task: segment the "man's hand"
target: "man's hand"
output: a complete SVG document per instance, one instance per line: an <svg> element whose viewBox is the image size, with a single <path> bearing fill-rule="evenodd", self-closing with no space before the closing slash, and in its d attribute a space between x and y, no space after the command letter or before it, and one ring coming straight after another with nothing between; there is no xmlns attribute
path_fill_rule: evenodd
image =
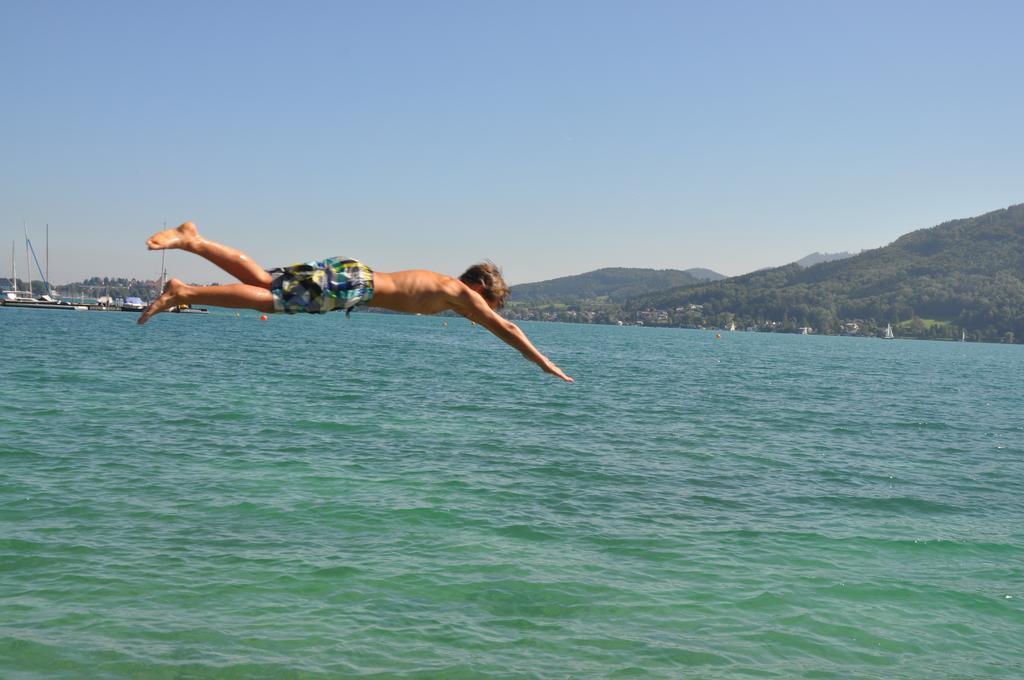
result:
<svg viewBox="0 0 1024 680"><path fill-rule="evenodd" d="M556 376L569 383L573 383L574 379L565 374L560 368L544 356L541 366L542 370L548 373Z"/></svg>

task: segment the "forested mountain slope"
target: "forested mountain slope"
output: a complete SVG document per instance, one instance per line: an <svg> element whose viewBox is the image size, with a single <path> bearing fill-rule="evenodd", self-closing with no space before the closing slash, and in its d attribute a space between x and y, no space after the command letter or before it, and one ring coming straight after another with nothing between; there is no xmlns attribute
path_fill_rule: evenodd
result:
<svg viewBox="0 0 1024 680"><path fill-rule="evenodd" d="M684 305L702 304L706 315L730 313L743 320L792 319L832 333L843 319L869 319L879 323L896 323L914 318L943 321L964 329L983 331L988 339L1011 332L1019 339L1024 337L1024 203L971 218L956 220L906 234L888 246L863 252L853 257L804 268L793 264L720 281L634 297L626 304L627 309L673 309Z"/></svg>
<svg viewBox="0 0 1024 680"><path fill-rule="evenodd" d="M724 278L723 276L707 269L675 270L670 269L660 270L637 268L605 268L586 273L539 282L512 286L512 299L518 302L551 302L566 303L603 298L610 302L622 302L629 298L647 293Z"/></svg>

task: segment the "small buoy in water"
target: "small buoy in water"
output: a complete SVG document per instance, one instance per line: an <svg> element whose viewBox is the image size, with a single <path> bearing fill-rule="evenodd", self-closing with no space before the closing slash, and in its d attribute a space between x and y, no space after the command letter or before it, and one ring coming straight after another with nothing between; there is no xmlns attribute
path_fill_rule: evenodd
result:
<svg viewBox="0 0 1024 680"><path fill-rule="evenodd" d="M446 321L444 321L443 325L445 329L446 328L448 327L448 322Z"/></svg>
<svg viewBox="0 0 1024 680"><path fill-rule="evenodd" d="M718 333L716 333L715 338L716 340L720 340L721 339L721 335Z"/></svg>
<svg viewBox="0 0 1024 680"><path fill-rule="evenodd" d="M266 314L262 314L260 317L261 322L262 321L264 321L268 320L268 316Z"/></svg>

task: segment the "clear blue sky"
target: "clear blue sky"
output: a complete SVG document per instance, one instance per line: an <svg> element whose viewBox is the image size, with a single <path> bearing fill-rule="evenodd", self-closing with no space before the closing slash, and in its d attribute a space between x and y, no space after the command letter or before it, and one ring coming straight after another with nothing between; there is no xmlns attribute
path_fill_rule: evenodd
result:
<svg viewBox="0 0 1024 680"><path fill-rule="evenodd" d="M7 0L0 4L0 256L0 272L7 276L11 240L18 240L19 263L23 220L40 250L49 223L52 279L58 283L94 275L157 277L160 255L146 252L143 241L154 229L192 219L212 238L239 246L267 267L336 254L356 257L381 270L421 267L457 274L472 261L491 257L515 284L614 266L670 268L708 267L730 275L797 259L813 251L858 250L887 244L907 231L1024 201L1024 3L1018 2L341 2L58 2ZM168 255L170 273L192 281L228 280L194 255Z"/></svg>

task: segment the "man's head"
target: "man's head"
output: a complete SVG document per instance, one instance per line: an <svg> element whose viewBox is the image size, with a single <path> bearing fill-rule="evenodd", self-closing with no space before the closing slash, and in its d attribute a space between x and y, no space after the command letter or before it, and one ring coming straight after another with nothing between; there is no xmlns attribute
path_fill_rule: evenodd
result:
<svg viewBox="0 0 1024 680"><path fill-rule="evenodd" d="M477 292L495 309L499 309L504 306L505 299L509 296L510 291L502 276L499 268L493 263L488 262L473 265L469 268L459 277L461 281Z"/></svg>

